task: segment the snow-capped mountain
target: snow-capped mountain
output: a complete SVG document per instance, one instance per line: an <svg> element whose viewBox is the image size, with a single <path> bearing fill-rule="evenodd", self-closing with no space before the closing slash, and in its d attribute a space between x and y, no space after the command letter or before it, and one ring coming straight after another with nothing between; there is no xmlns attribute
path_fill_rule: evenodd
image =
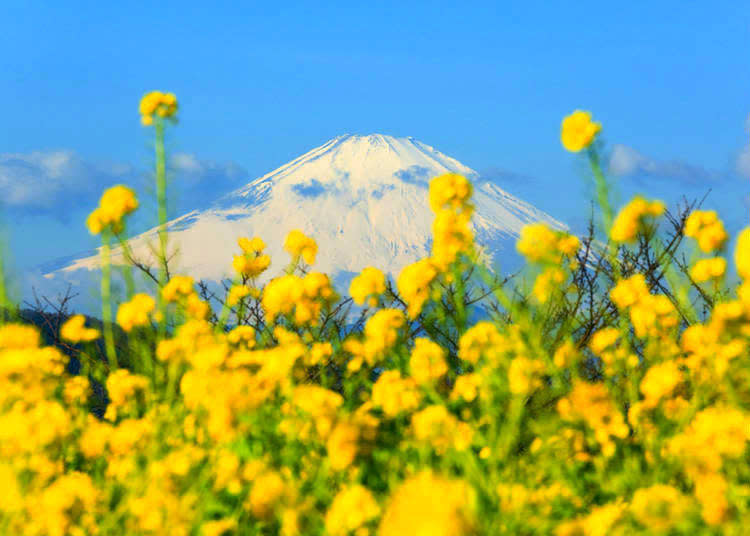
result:
<svg viewBox="0 0 750 536"><path fill-rule="evenodd" d="M340 291L346 292L348 281L367 266L375 266L395 278L403 267L430 254L432 214L428 203L429 181L436 176L449 172L464 174L474 185L473 201L476 207L473 223L477 243L485 248L489 260L504 271L519 264L514 245L522 226L530 222L544 221L556 228L566 228L563 224L480 177L475 171L432 147L413 139L374 134L365 136L345 135L335 138L271 172L216 200L208 209L190 212L168 223L170 250L177 254L172 263L173 273L189 274L195 278L216 281L233 276L231 266L232 256L241 252L236 244L239 237L260 236L265 242L272 261L265 280L280 273L291 259L282 246L288 232L297 228L317 241L319 249L313 269L332 275ZM157 244L156 228L130 239L136 259L155 265L152 246ZM96 270L99 265L98 253L68 262L49 276L67 278L80 271ZM124 262L121 253L114 249L114 264Z"/></svg>

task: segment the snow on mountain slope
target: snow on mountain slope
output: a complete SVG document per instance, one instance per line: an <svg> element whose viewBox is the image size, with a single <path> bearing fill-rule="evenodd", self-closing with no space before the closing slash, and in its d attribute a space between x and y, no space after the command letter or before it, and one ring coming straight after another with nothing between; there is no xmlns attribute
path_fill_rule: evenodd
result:
<svg viewBox="0 0 750 536"><path fill-rule="evenodd" d="M430 255L432 214L428 203L429 181L436 176L448 172L462 173L475 185L473 200L476 206L473 222L478 244L485 248L491 262L498 263L503 271L518 264L514 245L523 224L542 220L557 228L566 228L563 224L506 192L493 183L483 181L475 171L429 146L411 138L397 138L378 134L365 136L347 135L337 137L273 171L218 199L206 210L190 212L168 223L170 252L176 252L173 273L191 274L194 278L216 281L232 276L231 267L232 256L239 253L237 238L259 236L265 241L272 263L261 283L280 273L290 260L282 245L288 232L297 227L316 240L320 249L313 269L331 274L338 285L347 284L350 278L367 266L376 266L395 278L404 266ZM158 242L153 229L131 239L135 257L155 266L152 247ZM80 270L96 270L99 265L98 253L69 262L47 277L69 276ZM115 248L113 263L123 263L122 253Z"/></svg>

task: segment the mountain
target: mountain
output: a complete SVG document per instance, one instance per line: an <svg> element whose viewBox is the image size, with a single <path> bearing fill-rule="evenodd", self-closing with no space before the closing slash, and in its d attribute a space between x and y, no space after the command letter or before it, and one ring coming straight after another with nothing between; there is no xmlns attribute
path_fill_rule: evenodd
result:
<svg viewBox="0 0 750 536"><path fill-rule="evenodd" d="M429 255L433 216L428 203L429 181L437 175L453 172L466 176L474 185L473 201L476 207L473 223L477 243L485 248L489 262L498 264L503 273L519 265L514 245L522 226L530 222L543 221L562 230L564 225L527 203L513 196L462 163L411 137L402 138L376 134L366 136L346 135L337 137L263 176L217 199L206 210L195 210L168 222L170 252L177 252L173 272L188 274L197 279L216 281L232 276L231 267L232 255L240 253L236 238L258 236L265 241L272 264L263 281L279 274L291 259L281 246L288 232L297 227L318 242L318 256L312 269L330 274L341 292L346 293L349 280L367 266L375 266L395 278L404 266ZM46 275L48 279L79 280L76 275L98 269L99 255L93 251L90 256L68 259ZM135 258L155 265L150 244L157 244L155 228L130 239ZM122 253L115 248L113 263L122 263Z"/></svg>

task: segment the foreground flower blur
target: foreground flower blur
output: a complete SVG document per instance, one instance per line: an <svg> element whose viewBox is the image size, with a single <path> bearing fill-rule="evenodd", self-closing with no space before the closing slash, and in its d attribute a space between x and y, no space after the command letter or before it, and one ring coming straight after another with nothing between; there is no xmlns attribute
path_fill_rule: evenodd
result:
<svg viewBox="0 0 750 536"><path fill-rule="evenodd" d="M261 237L240 237L225 295L211 294L190 276L170 273L151 293L134 293L117 308L116 321L124 337L115 349L129 368L91 366L77 375L68 354L43 342L48 334L19 323L0 324L0 533L25 535L327 535L338 536L552 534L559 536L621 534L746 534L750 517L750 227L740 232L732 257L722 255L731 240L717 213L695 211L686 221L687 248L692 258L681 270L655 259L657 269L672 270L664 287L640 266L623 263L627 271L593 272L579 256L592 244L541 223L524 227L516 247L527 262L530 290L494 288L494 313L478 320L460 312L471 304L462 276L475 270L472 185L465 177L450 173L430 181L429 203L435 214L431 255L404 267L393 282L376 267L368 266L353 278L349 290L353 303L367 306L360 320L349 326L334 315L346 305L329 275L309 270L319 253L315 238L293 229L283 245L293 260L288 269L257 288L256 279L272 265ZM625 261L633 246L656 238L665 205L638 196L623 208L608 232ZM88 224L93 233L117 232L137 204L132 191L122 185L106 192ZM100 335L76 314L59 327L65 349L84 366ZM601 127L578 111L563 122L563 144L573 152L589 147ZM177 112L173 98L155 91L141 102L144 124ZM224 299L225 317L217 323L210 300ZM90 409L103 399L107 409L95 415ZM702 296L705 310L688 309ZM565 306L584 303L576 314Z"/></svg>

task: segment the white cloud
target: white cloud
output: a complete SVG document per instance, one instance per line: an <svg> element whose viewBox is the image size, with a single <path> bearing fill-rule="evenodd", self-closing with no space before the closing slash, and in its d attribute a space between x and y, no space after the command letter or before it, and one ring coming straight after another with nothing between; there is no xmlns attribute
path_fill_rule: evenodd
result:
<svg viewBox="0 0 750 536"><path fill-rule="evenodd" d="M750 145L743 148L739 154L736 161L736 168L738 173L742 176L746 178L750 178Z"/></svg>
<svg viewBox="0 0 750 536"><path fill-rule="evenodd" d="M22 153L0 153L0 202L6 209L18 214L31 215L50 215L65 219L74 211L93 209L104 189L117 184L126 184L138 191L143 184L144 174L129 164L120 162L92 162L69 150L53 150ZM195 205L211 201L246 182L248 177L243 169L232 163L223 164L199 159L192 154L178 153L171 157L169 163L174 180L172 184L178 211L189 210Z"/></svg>
<svg viewBox="0 0 750 536"><path fill-rule="evenodd" d="M619 144L615 144L609 159L608 168L611 174L623 177L637 176L642 178L675 180L692 183L713 182L721 178L721 174L681 161L660 161L644 155L631 147Z"/></svg>
<svg viewBox="0 0 750 536"><path fill-rule="evenodd" d="M172 156L171 161L173 167L178 171L182 171L190 173L198 173L204 168L200 162L194 155L185 153L177 153Z"/></svg>
<svg viewBox="0 0 750 536"><path fill-rule="evenodd" d="M51 210L60 204L82 202L88 200L99 185L109 185L132 177L133 173L132 166L123 166L99 165L85 161L70 151L59 150L55 151L36 151L28 153L0 153L0 195L5 205L12 209L36 210L44 212Z"/></svg>
<svg viewBox="0 0 750 536"><path fill-rule="evenodd" d="M750 144L747 144L739 153L736 160L736 171L742 176L746 178L750 178ZM745 128L747 133L750 134L750 114L745 122Z"/></svg>

